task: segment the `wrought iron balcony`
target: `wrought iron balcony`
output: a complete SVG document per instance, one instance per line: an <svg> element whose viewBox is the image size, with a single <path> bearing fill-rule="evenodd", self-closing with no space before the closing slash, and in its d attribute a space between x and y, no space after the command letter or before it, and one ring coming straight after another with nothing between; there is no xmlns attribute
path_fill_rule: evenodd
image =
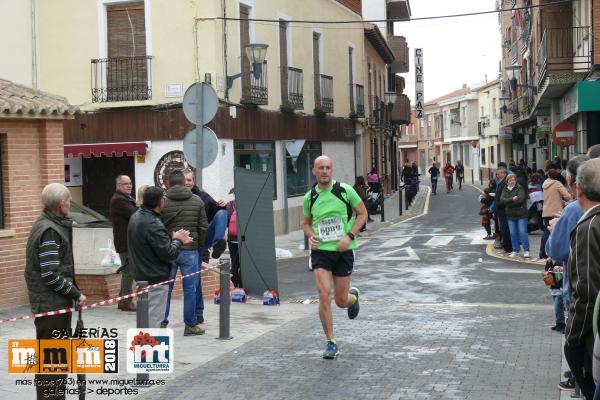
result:
<svg viewBox="0 0 600 400"><path fill-rule="evenodd" d="M282 72L282 79L281 83L282 93L282 102L281 109L289 111L304 109L303 98L303 70L296 68L288 67L287 70Z"/></svg>
<svg viewBox="0 0 600 400"><path fill-rule="evenodd" d="M250 105L268 105L268 88L267 81L268 83L267 62L265 59L262 68L262 73L258 79L255 78L253 74L242 77L242 94L240 103Z"/></svg>
<svg viewBox="0 0 600 400"><path fill-rule="evenodd" d="M317 74L315 77L315 113L320 114L333 113L334 108L333 97L333 77L321 74Z"/></svg>
<svg viewBox="0 0 600 400"><path fill-rule="evenodd" d="M91 61L91 85L92 102L110 102L144 100L148 100L152 98L152 56L137 56L135 57L128 57L93 59Z"/></svg>
<svg viewBox="0 0 600 400"><path fill-rule="evenodd" d="M567 28L548 28L544 30L538 53L538 85L541 86L547 77L554 72L568 73L587 72L590 70L591 62L590 31L590 27L571 27Z"/></svg>

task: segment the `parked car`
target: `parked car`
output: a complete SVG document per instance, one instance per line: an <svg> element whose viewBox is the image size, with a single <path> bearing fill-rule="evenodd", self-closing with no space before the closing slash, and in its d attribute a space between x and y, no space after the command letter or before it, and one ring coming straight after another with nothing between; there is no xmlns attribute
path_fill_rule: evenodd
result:
<svg viewBox="0 0 600 400"><path fill-rule="evenodd" d="M101 214L85 206L79 204L75 202L71 201L71 206L69 216L71 218L74 220L74 227L79 228L113 228L110 220Z"/></svg>

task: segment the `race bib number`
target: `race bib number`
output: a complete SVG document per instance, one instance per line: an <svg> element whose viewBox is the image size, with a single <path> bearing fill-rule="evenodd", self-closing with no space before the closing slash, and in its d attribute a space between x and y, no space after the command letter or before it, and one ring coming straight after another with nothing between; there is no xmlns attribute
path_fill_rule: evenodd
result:
<svg viewBox="0 0 600 400"><path fill-rule="evenodd" d="M344 235L343 223L340 217L334 217L330 218L326 218L320 221L318 226L319 234L319 239L322 241L338 241L342 239Z"/></svg>

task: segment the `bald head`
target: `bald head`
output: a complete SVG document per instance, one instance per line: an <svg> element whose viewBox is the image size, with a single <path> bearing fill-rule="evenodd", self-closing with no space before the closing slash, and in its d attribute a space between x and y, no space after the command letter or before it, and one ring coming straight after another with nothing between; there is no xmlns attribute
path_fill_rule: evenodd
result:
<svg viewBox="0 0 600 400"><path fill-rule="evenodd" d="M322 155L315 159L312 173L316 177L319 187L323 188L327 188L331 184L333 171L333 164L331 159L328 156Z"/></svg>
<svg viewBox="0 0 600 400"><path fill-rule="evenodd" d="M321 155L314 160L314 167L316 167L320 164L324 162L327 163L332 166L332 161L329 157L325 155Z"/></svg>

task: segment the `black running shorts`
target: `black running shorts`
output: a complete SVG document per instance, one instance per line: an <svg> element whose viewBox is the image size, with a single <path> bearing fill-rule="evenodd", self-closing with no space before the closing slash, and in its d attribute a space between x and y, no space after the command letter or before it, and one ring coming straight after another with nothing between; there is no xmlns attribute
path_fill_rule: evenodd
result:
<svg viewBox="0 0 600 400"><path fill-rule="evenodd" d="M354 250L348 250L343 252L319 250L312 249L310 253L310 264L309 269L322 268L326 270L331 271L333 276L343 277L350 276L353 270L354 256Z"/></svg>

